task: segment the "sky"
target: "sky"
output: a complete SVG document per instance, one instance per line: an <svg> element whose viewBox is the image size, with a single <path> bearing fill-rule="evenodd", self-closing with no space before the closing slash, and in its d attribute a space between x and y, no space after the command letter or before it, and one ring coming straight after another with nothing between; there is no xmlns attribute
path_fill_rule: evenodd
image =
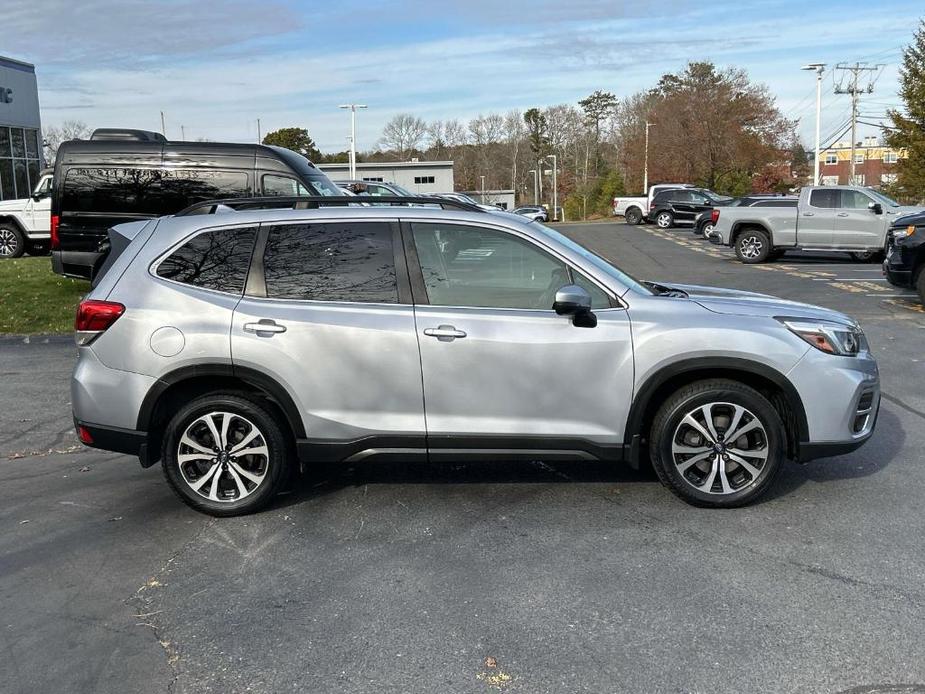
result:
<svg viewBox="0 0 925 694"><path fill-rule="evenodd" d="M164 111L168 138L179 139L183 128L188 139L256 141L258 117L263 132L289 126L306 127L323 152L346 150L350 116L337 105L351 102L369 105L357 115L359 150L374 149L384 124L397 113L408 112L428 120L458 118L464 120L484 113L576 102L598 88L623 97L653 86L662 74L681 70L689 60L704 60L745 69L752 79L767 85L785 116L800 120L799 133L807 147L814 141L815 75L799 69L808 62L885 64L871 94L861 97L862 120L878 123L889 107L898 106L898 68L902 50L925 12L922 0L758 0L733 2L560 0L389 0L197 0L3 0L1 54L36 64L43 125L55 125L72 118L94 127L129 127L160 130L160 112ZM834 137L850 115L849 96L834 94L839 72L828 70L823 83L822 139ZM863 125L858 136L878 131Z"/></svg>

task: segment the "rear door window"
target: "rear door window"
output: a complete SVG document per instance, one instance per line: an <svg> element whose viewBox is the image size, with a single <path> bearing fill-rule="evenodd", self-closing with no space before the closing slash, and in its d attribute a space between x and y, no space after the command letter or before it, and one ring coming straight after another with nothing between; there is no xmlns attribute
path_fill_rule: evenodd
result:
<svg viewBox="0 0 925 694"><path fill-rule="evenodd" d="M811 191L809 204L814 207L828 209L836 208L838 206L839 190L835 189L816 189Z"/></svg>
<svg viewBox="0 0 925 694"><path fill-rule="evenodd" d="M177 211L204 200L227 198L245 197L251 194L247 173L243 171L211 170L167 170L163 183L169 203Z"/></svg>
<svg viewBox="0 0 925 694"><path fill-rule="evenodd" d="M257 231L255 226L233 229L220 229L200 233L188 241L159 263L156 268L157 276L185 284L212 290L241 295L244 289Z"/></svg>
<svg viewBox="0 0 925 694"><path fill-rule="evenodd" d="M164 185L165 171L158 169L107 167L84 167L68 169L63 183L62 208L64 212L76 212L130 214L145 216L162 216L177 211L171 203Z"/></svg>
<svg viewBox="0 0 925 694"><path fill-rule="evenodd" d="M272 226L269 230L264 257L264 270L267 297L271 298L338 302L398 303L398 286L395 261L394 234L391 225L385 222L339 222L335 223L303 223Z"/></svg>

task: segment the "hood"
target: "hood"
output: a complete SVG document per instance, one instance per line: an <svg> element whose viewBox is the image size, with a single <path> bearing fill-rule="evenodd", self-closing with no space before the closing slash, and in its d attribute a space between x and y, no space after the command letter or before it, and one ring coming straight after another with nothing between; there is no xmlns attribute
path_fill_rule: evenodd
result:
<svg viewBox="0 0 925 694"><path fill-rule="evenodd" d="M853 326L857 325L856 321L843 313L818 306L787 300L772 296L753 292L703 286L671 284L670 287L684 291L690 300L715 313L731 315L806 318L812 320L825 320Z"/></svg>
<svg viewBox="0 0 925 694"><path fill-rule="evenodd" d="M19 199L0 201L0 211L19 211L23 210L30 199L26 198L27 199Z"/></svg>
<svg viewBox="0 0 925 694"><path fill-rule="evenodd" d="M891 226L895 227L899 226L901 227L910 224L919 224L925 221L925 213L922 208L902 207L896 213L896 218L892 221Z"/></svg>

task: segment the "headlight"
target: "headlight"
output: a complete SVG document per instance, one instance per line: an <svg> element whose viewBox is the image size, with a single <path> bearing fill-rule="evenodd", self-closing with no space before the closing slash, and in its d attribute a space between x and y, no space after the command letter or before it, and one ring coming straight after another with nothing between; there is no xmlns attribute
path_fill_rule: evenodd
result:
<svg viewBox="0 0 925 694"><path fill-rule="evenodd" d="M912 236L916 233L916 226L911 224L903 228L895 228L891 229L891 234L894 241L896 241Z"/></svg>
<svg viewBox="0 0 925 694"><path fill-rule="evenodd" d="M842 356L855 356L861 351L867 349L866 339L860 328L827 321L817 321L806 319L776 318L792 332L814 347L826 353Z"/></svg>

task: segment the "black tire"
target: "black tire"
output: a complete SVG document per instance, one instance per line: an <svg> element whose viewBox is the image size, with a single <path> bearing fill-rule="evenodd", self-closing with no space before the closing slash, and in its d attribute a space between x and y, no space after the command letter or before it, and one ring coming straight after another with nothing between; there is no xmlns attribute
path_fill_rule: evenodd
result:
<svg viewBox="0 0 925 694"><path fill-rule="evenodd" d="M769 236L765 231L758 229L747 229L738 235L735 242L735 251L738 258L742 263L749 264L755 264L764 262L768 260L772 250Z"/></svg>
<svg viewBox="0 0 925 694"><path fill-rule="evenodd" d="M24 235L18 227L12 224L0 224L0 258L17 258L23 255L26 249L26 243Z"/></svg>
<svg viewBox="0 0 925 694"><path fill-rule="evenodd" d="M866 251L864 252L852 252L848 255L856 262L867 263L882 262L883 258L883 251Z"/></svg>
<svg viewBox="0 0 925 694"><path fill-rule="evenodd" d="M695 506L722 508L736 507L751 503L768 491L782 466L786 450L786 435L781 418L768 399L755 390L737 381L725 379L712 379L692 383L680 389L668 398L660 408L652 425L649 445L652 464L661 482L680 498ZM711 418L715 433L724 436L723 422L728 426L734 422L734 405L744 409L736 429L752 424L751 419L757 419L760 425L736 438L735 442L722 444L722 454L701 435L702 449L710 451L705 454L690 454L673 450L677 446L688 446L695 450L697 432L683 421L688 414L710 405ZM739 456L758 472L753 475L731 458L744 450L749 456ZM712 456L712 460L703 460L682 469L687 462L700 455ZM710 492L698 489L695 482L709 483ZM755 456L762 453L766 456L762 462ZM692 432L695 438L693 443L689 437Z"/></svg>
<svg viewBox="0 0 925 694"><path fill-rule="evenodd" d="M672 214L666 211L662 211L655 215L654 220L657 227L661 229L668 229L674 227L674 219Z"/></svg>
<svg viewBox="0 0 925 694"><path fill-rule="evenodd" d="M915 284L915 288L918 294L921 303L925 306L925 268L920 268L918 272Z"/></svg>
<svg viewBox="0 0 925 694"><path fill-rule="evenodd" d="M214 516L236 516L254 512L264 507L280 492L291 476L291 447L283 430L269 409L257 400L244 393L222 392L199 397L180 408L167 425L163 446L162 467L167 482L182 501L195 510ZM222 462L204 455L194 461L185 461L182 473L179 458L181 439L186 435L200 430L204 435L194 442L209 448L208 441L215 441L206 424L200 420L211 413L227 413L231 415L226 448L229 454ZM212 491L200 493L191 486L200 479L204 481L203 488L213 489L211 482L216 476L208 474L216 465L220 465L215 499L208 498ZM246 450L259 450L265 445L266 454L233 457L234 448L243 444ZM253 448L244 441L255 429L259 432ZM243 498L235 477L246 486L254 485ZM195 449L183 444L186 456L196 453ZM262 478L256 484L241 471ZM218 430L222 420L213 419L213 423Z"/></svg>
<svg viewBox="0 0 925 694"><path fill-rule="evenodd" d="M637 225L641 223L642 219L642 211L635 207L629 207L625 212L624 218L626 224L633 225Z"/></svg>
<svg viewBox="0 0 925 694"><path fill-rule="evenodd" d="M712 231L714 226L712 222L707 222L699 225L695 228L695 235L706 239Z"/></svg>

